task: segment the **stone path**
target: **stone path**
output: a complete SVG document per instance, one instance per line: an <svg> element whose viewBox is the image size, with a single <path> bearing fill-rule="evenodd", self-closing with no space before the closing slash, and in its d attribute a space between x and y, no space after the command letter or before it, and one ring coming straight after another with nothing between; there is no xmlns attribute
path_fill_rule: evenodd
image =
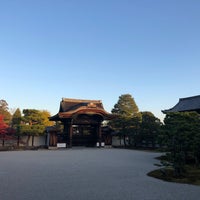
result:
<svg viewBox="0 0 200 200"><path fill-rule="evenodd" d="M0 152L0 199L3 200L176 200L195 200L200 198L200 187L183 184L169 183L146 176L147 173L156 167L152 164L159 162L153 158L160 154L138 151L117 149L73 148L75 149L50 151L46 150L36 151L26 151L4 152Z"/></svg>

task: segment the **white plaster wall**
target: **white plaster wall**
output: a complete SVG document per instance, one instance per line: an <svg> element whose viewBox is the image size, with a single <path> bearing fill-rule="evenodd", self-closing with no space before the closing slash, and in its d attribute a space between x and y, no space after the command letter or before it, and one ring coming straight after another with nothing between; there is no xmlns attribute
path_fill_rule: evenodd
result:
<svg viewBox="0 0 200 200"><path fill-rule="evenodd" d="M122 137L121 139L121 144L120 142L120 138L117 136L113 136L112 139L112 146L124 146L124 141Z"/></svg>
<svg viewBox="0 0 200 200"><path fill-rule="evenodd" d="M34 146L41 146L45 145L45 140L46 136L34 136ZM26 143L26 142L28 138L28 136L24 136L20 138L22 141ZM28 141L28 146L32 146L32 137L31 135L29 142ZM25 146L22 144L20 144L20 146Z"/></svg>

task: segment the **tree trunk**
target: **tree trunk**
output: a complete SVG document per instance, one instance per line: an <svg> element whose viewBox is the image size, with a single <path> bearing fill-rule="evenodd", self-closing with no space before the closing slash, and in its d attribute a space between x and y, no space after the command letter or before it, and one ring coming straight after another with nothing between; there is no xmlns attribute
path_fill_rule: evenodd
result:
<svg viewBox="0 0 200 200"><path fill-rule="evenodd" d="M124 146L126 147L127 146L126 141L126 136L124 134L123 138L124 142Z"/></svg>
<svg viewBox="0 0 200 200"><path fill-rule="evenodd" d="M32 137L32 146L34 146L34 134Z"/></svg>
<svg viewBox="0 0 200 200"><path fill-rule="evenodd" d="M119 137L120 142L120 146L122 146L121 141L121 134Z"/></svg>
<svg viewBox="0 0 200 200"><path fill-rule="evenodd" d="M20 137L19 135L17 138L17 145L19 148Z"/></svg>
<svg viewBox="0 0 200 200"><path fill-rule="evenodd" d="M32 136L28 135L26 143L27 148L29 145L30 137Z"/></svg>
<svg viewBox="0 0 200 200"><path fill-rule="evenodd" d="M3 141L2 145L4 148L5 140L5 135L3 135Z"/></svg>

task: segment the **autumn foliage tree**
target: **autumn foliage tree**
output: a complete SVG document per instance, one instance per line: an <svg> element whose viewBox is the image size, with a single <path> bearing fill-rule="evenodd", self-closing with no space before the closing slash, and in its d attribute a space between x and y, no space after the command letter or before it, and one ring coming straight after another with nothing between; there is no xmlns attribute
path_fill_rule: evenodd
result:
<svg viewBox="0 0 200 200"><path fill-rule="evenodd" d="M0 135L3 135L7 133L7 131L8 125L5 123L2 115L0 115Z"/></svg>
<svg viewBox="0 0 200 200"><path fill-rule="evenodd" d="M7 132L8 125L5 123L2 115L0 115L0 139L2 140L2 144L4 147L5 136Z"/></svg>
<svg viewBox="0 0 200 200"><path fill-rule="evenodd" d="M2 115L4 119L4 122L8 125L9 125L12 117L9 111L8 104L5 100L1 99L0 102L0 115Z"/></svg>
<svg viewBox="0 0 200 200"><path fill-rule="evenodd" d="M4 147L5 140L9 140L14 138L15 131L11 126L10 128L11 120L12 117L9 111L8 105L6 101L2 99L1 101L0 99L0 139L2 140L2 144Z"/></svg>

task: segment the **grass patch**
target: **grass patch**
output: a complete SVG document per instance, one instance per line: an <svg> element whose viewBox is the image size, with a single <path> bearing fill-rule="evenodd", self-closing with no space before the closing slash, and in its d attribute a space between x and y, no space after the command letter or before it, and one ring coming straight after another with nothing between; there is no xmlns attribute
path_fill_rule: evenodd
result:
<svg viewBox="0 0 200 200"><path fill-rule="evenodd" d="M152 171L147 174L148 176L152 177L166 181L171 182L182 183L196 185L200 185L200 168L198 168L191 166L187 165L185 169L185 171L182 177L176 177L174 176L174 172L173 168L168 167L164 168L162 168Z"/></svg>

